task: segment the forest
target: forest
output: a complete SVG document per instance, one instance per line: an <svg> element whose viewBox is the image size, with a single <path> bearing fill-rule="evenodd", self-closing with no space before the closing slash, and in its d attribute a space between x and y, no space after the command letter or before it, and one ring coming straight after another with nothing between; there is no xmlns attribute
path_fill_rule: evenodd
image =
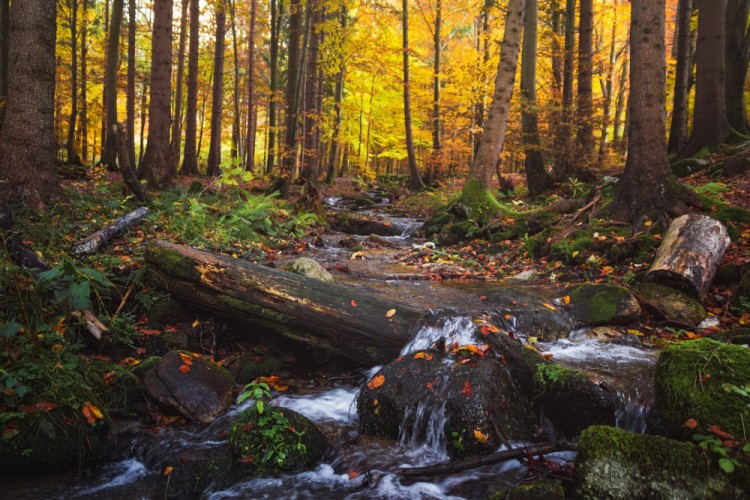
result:
<svg viewBox="0 0 750 500"><path fill-rule="evenodd" d="M0 0L0 490L5 498L542 498L746 498L750 493L750 198L750 0Z"/></svg>

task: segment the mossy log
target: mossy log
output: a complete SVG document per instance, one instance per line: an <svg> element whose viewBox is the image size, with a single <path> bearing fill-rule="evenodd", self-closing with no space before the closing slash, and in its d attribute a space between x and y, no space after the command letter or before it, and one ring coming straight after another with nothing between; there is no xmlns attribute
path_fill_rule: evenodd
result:
<svg viewBox="0 0 750 500"><path fill-rule="evenodd" d="M689 214L674 219L665 235L656 256L646 276L647 281L678 289L699 300L708 290L712 282L719 264L730 243L727 229L718 221L708 216Z"/></svg>
<svg viewBox="0 0 750 500"><path fill-rule="evenodd" d="M316 349L321 349L366 365L382 364L395 358L409 339L411 327L423 315L421 311L408 304L396 302L339 284L330 283L240 260L158 240L147 249L146 257L156 285L172 294L174 298L223 317L253 323Z"/></svg>

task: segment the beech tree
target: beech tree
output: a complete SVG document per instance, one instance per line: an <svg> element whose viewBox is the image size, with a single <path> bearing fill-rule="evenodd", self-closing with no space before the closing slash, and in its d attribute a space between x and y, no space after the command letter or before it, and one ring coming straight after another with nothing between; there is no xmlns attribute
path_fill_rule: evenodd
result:
<svg viewBox="0 0 750 500"><path fill-rule="evenodd" d="M187 92L185 137L183 161L180 173L184 175L198 175L197 151L197 121L198 99L199 47L199 23L200 13L199 0L189 0L189 32Z"/></svg>
<svg viewBox="0 0 750 500"><path fill-rule="evenodd" d="M402 0L402 15L403 81L404 115L405 129L405 137L410 178L410 187L416 190L424 187L418 168L414 148L412 124L409 53L409 31L408 0Z"/></svg>
<svg viewBox="0 0 750 500"><path fill-rule="evenodd" d="M677 52L672 113L668 147L669 153L679 153L684 147L688 138L688 98L690 70L691 38L691 23L693 7L693 0L679 0L678 9L678 19L676 29L678 33L677 38Z"/></svg>
<svg viewBox="0 0 750 500"><path fill-rule="evenodd" d="M172 29L172 14L173 4L172 0L154 0L154 17L152 35L152 43L148 139L142 162L142 175L147 181L150 186L160 189L166 188L175 174L171 158L171 150L169 138L171 117L170 110L171 89Z"/></svg>
<svg viewBox="0 0 750 500"><path fill-rule="evenodd" d="M56 173L56 146L54 136L54 108L56 21L56 0L23 0L13 2L9 11L7 92L5 115L0 133L0 203L13 204L24 204L35 209L43 209L51 203L64 198Z"/></svg>
<svg viewBox="0 0 750 500"><path fill-rule="evenodd" d="M105 121L105 139L101 162L113 168L117 161L117 143L113 126L117 123L117 81L119 61L119 38L123 15L123 0L114 0L112 7L107 48L107 57L106 61L104 95Z"/></svg>
<svg viewBox="0 0 750 500"><path fill-rule="evenodd" d="M577 171L591 167L593 152L593 96L592 90L593 74L593 37L594 23L593 0L581 0L580 5L578 69L577 115L576 154Z"/></svg>
<svg viewBox="0 0 750 500"><path fill-rule="evenodd" d="M178 46L178 61L175 87L174 110L172 122L171 137L170 145L172 152L173 169L176 171L178 169L180 157L180 148L182 140L183 96L183 84L185 67L185 49L187 37L187 24L189 0L182 0L181 8L180 31Z"/></svg>
<svg viewBox="0 0 750 500"><path fill-rule="evenodd" d="M225 49L226 21L226 6L224 0L219 0L215 3L216 15L214 66L214 74L212 98L211 127L207 165L207 175L216 176L220 174L221 152L221 145L223 106L224 69Z"/></svg>

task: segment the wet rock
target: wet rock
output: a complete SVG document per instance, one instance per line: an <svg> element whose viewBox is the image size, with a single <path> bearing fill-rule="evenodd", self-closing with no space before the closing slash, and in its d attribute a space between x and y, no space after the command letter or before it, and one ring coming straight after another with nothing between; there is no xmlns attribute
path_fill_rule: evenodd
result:
<svg viewBox="0 0 750 500"><path fill-rule="evenodd" d="M709 163L707 160L698 158L688 158L676 162L670 165L671 170L674 175L678 177L685 177L708 167Z"/></svg>
<svg viewBox="0 0 750 500"><path fill-rule="evenodd" d="M313 259L306 257L300 257L284 267L293 273L327 282L333 282L334 279L330 272L326 270L323 266Z"/></svg>
<svg viewBox="0 0 750 500"><path fill-rule="evenodd" d="M560 308L552 305L550 300L525 289L503 286L491 289L485 293L487 305L492 307L499 317L499 321L506 323L509 329L523 336L533 336L546 341L552 341L567 337L573 326L567 313Z"/></svg>
<svg viewBox="0 0 750 500"><path fill-rule="evenodd" d="M560 483L551 479L533 479L528 481L497 492L490 496L490 500L563 500L566 498L564 489Z"/></svg>
<svg viewBox="0 0 750 500"><path fill-rule="evenodd" d="M189 419L205 424L209 423L229 408L234 398L234 380L225 370L213 363L206 361L192 353L173 351L164 356L153 369L149 371L144 380L146 394L161 405L173 408Z"/></svg>
<svg viewBox="0 0 750 500"><path fill-rule="evenodd" d="M729 330L715 333L710 335L710 338L722 342L741 345L750 345L750 328L737 328Z"/></svg>
<svg viewBox="0 0 750 500"><path fill-rule="evenodd" d="M475 356L463 364L460 355L428 350L408 355L383 367L358 394L357 405L361 432L368 434L392 438L399 437L400 429L405 429L400 439L417 443L426 441L428 445L446 451L451 457L465 457L491 452L501 444L502 440L524 440L532 438L535 419L527 400L505 366L497 360Z"/></svg>
<svg viewBox="0 0 750 500"><path fill-rule="evenodd" d="M335 218L331 223L334 229L347 234L367 236L371 234L375 234L381 236L399 236L403 231L390 221L373 218L369 218L349 213L339 212L335 214Z"/></svg>
<svg viewBox="0 0 750 500"><path fill-rule="evenodd" d="M726 157L723 162L723 166L722 175L727 178L736 176L750 170L750 159L740 156Z"/></svg>
<svg viewBox="0 0 750 500"><path fill-rule="evenodd" d="M510 277L507 279L521 282L525 282L530 281L538 276L538 272L533 269L529 269L531 270L524 271Z"/></svg>
<svg viewBox="0 0 750 500"><path fill-rule="evenodd" d="M622 327L606 326L601 326L597 327L589 328L588 327L576 330L570 333L568 340L574 342L580 342L586 340L596 340L597 342L608 343L638 347L642 345L638 337L634 334L628 333L626 328Z"/></svg>
<svg viewBox="0 0 750 500"><path fill-rule="evenodd" d="M302 415L290 409L265 405L261 414L255 404L240 413L232 424L229 435L229 445L236 460L244 465L263 469L293 471L311 467L322 459L328 448L328 441L318 427L311 421Z"/></svg>
<svg viewBox="0 0 750 500"><path fill-rule="evenodd" d="M750 470L743 466L729 475L718 469L715 461L707 459L697 446L657 436L634 434L617 428L593 426L582 433L576 460L574 498L588 499L677 498L692 499L715 498L747 498L750 493Z"/></svg>
<svg viewBox="0 0 750 500"><path fill-rule="evenodd" d="M655 383L656 408L665 425L672 435L688 439L694 434L703 430L709 425L717 425L724 431L738 437L744 436L750 419L750 407L747 399L725 389L727 384L739 387L750 385L750 349L743 346L727 344L704 338L669 346L662 352L657 363ZM685 422L694 418L700 427L693 430L686 427Z"/></svg>
<svg viewBox="0 0 750 500"><path fill-rule="evenodd" d="M590 326L607 325L628 323L636 320L640 317L641 309L635 297L624 287L606 284L595 284L591 283L577 285L564 289L561 295L570 297L569 308L575 326Z"/></svg>
<svg viewBox="0 0 750 500"><path fill-rule="evenodd" d="M630 289L640 302L654 309L668 321L679 323L683 325L695 326L701 323L706 316L706 312L699 302L680 291L675 289L651 283L640 283Z"/></svg>

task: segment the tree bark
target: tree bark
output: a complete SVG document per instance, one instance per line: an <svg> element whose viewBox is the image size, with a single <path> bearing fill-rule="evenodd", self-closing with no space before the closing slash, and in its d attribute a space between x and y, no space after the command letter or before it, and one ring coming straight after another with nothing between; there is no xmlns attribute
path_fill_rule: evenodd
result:
<svg viewBox="0 0 750 500"><path fill-rule="evenodd" d="M146 257L155 285L172 294L176 299L221 316L247 322L265 328L314 348L325 350L365 365L382 364L395 358L410 337L410 329L422 313L408 304L395 302L338 284L326 282L263 266L170 243L159 241L147 249ZM397 312L388 319L387 313L393 308Z"/></svg>
<svg viewBox="0 0 750 500"><path fill-rule="evenodd" d="M0 203L24 204L34 209L43 209L52 202L62 199L63 195L56 173L56 149L54 133L55 43L56 37L56 0L24 0L13 2L10 10L9 25L8 90L3 125L0 131Z"/></svg>
<svg viewBox="0 0 750 500"><path fill-rule="evenodd" d="M726 250L731 242L727 230L719 221L707 216L691 214L674 219L665 235L645 279L659 284L678 289L699 300L707 293Z"/></svg>
<svg viewBox="0 0 750 500"><path fill-rule="evenodd" d="M728 0L727 4L726 27L726 85L725 90L728 121L731 127L736 131L742 134L750 134L745 103L745 83L750 62L750 27L747 20L750 15L750 0Z"/></svg>
<svg viewBox="0 0 750 500"><path fill-rule="evenodd" d="M571 129L573 101L574 97L573 88L574 77L575 23L576 0L566 0L565 17L565 28L563 68L563 77L562 107L555 142L555 153L554 176L557 181L564 181L572 175L571 154Z"/></svg>
<svg viewBox="0 0 750 500"><path fill-rule="evenodd" d="M169 139L171 115L170 111L172 40L171 34L172 26L172 0L154 0L154 15L152 41L148 139L142 165L143 176L150 185L158 189L162 189L168 186L175 174L171 157L171 151Z"/></svg>
<svg viewBox="0 0 750 500"><path fill-rule="evenodd" d="M270 79L270 93L268 109L268 136L267 153L265 169L265 174L270 174L276 165L277 157L277 108L276 103L278 87L278 66L279 36L281 17L280 6L278 6L276 0L270 0L271 20L270 55L269 65Z"/></svg>
<svg viewBox="0 0 750 500"><path fill-rule="evenodd" d="M78 15L78 0L71 0L69 3L71 12L70 16L71 56L71 109L69 117L67 140L66 141L66 155L68 164L80 165L81 161L80 157L76 151L75 142L77 118L78 118L78 54L77 35Z"/></svg>
<svg viewBox="0 0 750 500"><path fill-rule="evenodd" d="M118 159L121 172L125 183L133 194L143 203L147 204L151 204L151 197L146 188L139 181L132 165L131 148L132 144L129 138L131 134L120 124L115 124L115 136L117 141Z"/></svg>
<svg viewBox="0 0 750 500"><path fill-rule="evenodd" d="M243 158L243 147L241 136L240 89L240 82L238 42L236 20L236 12L235 8L236 0L230 0L231 27L233 54L233 70L234 76L233 87L234 89L233 102L234 107L232 133L232 143L231 156L233 160Z"/></svg>
<svg viewBox="0 0 750 500"><path fill-rule="evenodd" d="M197 153L196 149L197 131L198 91L199 51L199 21L200 13L199 0L189 0L189 45L187 87L186 121L183 163L180 171L181 175L198 175Z"/></svg>
<svg viewBox="0 0 750 500"><path fill-rule="evenodd" d="M128 56L127 77L126 100L126 134L127 148L129 155L129 166L135 172L137 163L135 153L135 130L136 70L136 9L135 0L128 0ZM119 154L119 144L118 146L118 156Z"/></svg>
<svg viewBox="0 0 750 500"><path fill-rule="evenodd" d="M441 89L441 79L440 75L441 65L441 49L442 5L441 0L436 0L435 9L435 21L433 45L434 54L433 71L433 150L437 152L441 151L441 109L440 105Z"/></svg>
<svg viewBox="0 0 750 500"><path fill-rule="evenodd" d="M8 66L9 44L9 23L10 5L9 0L0 0L0 130L2 127L3 119L5 112L5 108L7 96L8 80Z"/></svg>
<svg viewBox="0 0 750 500"><path fill-rule="evenodd" d="M525 154L525 168L529 193L530 197L535 197L549 188L552 180L545 170L544 160L540 146L538 128L537 100L536 83L538 4L537 0L527 0L524 23L521 70L522 116L523 139Z"/></svg>
<svg viewBox="0 0 750 500"><path fill-rule="evenodd" d="M424 188L417 164L414 148L410 97L411 91L410 87L409 56L408 6L408 0L402 0L402 32L403 64L403 75L404 79L403 88L405 129L405 137L411 189L416 190Z"/></svg>
<svg viewBox="0 0 750 500"><path fill-rule="evenodd" d="M182 0L181 8L180 31L180 35L178 45L178 61L175 87L174 112L172 121L170 146L172 152L173 170L177 172L180 162L180 148L182 141L183 97L183 89L185 66L185 49L187 37L187 24L189 0Z"/></svg>
<svg viewBox="0 0 750 500"><path fill-rule="evenodd" d="M81 140L81 155L84 162L88 159L88 91L87 87L88 83L88 59L87 35L88 25L88 11L87 2L82 2L82 20L83 18L81 33L81 108L80 130Z"/></svg>
<svg viewBox="0 0 750 500"><path fill-rule="evenodd" d="M715 147L729 138L730 128L727 116L725 89L726 74L725 57L721 57L725 50L726 32L726 12L727 0L700 0L698 19L698 36L696 52L696 85L692 132L689 140L681 154L684 157L691 157L706 147Z"/></svg>
<svg viewBox="0 0 750 500"><path fill-rule="evenodd" d="M577 148L576 161L578 169L587 169L592 166L594 145L593 138L593 95L592 91L593 61L593 40L594 18L593 0L580 0L578 71L577 118L578 129L576 136Z"/></svg>
<svg viewBox="0 0 750 500"><path fill-rule="evenodd" d="M106 130L101 162L111 168L116 167L117 153L117 147L114 132L114 127L117 122L117 83L118 77L120 32L123 16L123 0L114 0L111 11L110 26L108 31L107 56L105 74L105 93L104 104L106 117L105 122Z"/></svg>
<svg viewBox="0 0 750 500"><path fill-rule="evenodd" d="M212 93L211 127L207 165L207 175L215 176L220 175L222 126L223 110L225 43L226 25L226 5L224 0L218 0L216 4L216 20L214 66L214 77Z"/></svg>
<svg viewBox="0 0 750 500"><path fill-rule="evenodd" d="M104 245L121 232L134 226L141 222L149 213L148 208L141 207L117 219L110 224L73 245L73 251L74 255L80 255L92 253L97 251ZM125 159L129 154L125 143L125 139L122 142ZM118 132L123 132L117 124ZM127 134L122 134L124 138Z"/></svg>
<svg viewBox="0 0 750 500"><path fill-rule="evenodd" d="M341 135L341 127L343 119L342 105L343 101L344 80L346 71L345 58L343 51L343 47L339 47L338 62L338 69L334 94L334 101L335 117L334 126L328 158L328 164L326 180L327 183L332 183L336 172L336 167L339 163ZM341 32L346 34L347 18L348 16L346 4L342 2L339 12Z"/></svg>
<svg viewBox="0 0 750 500"><path fill-rule="evenodd" d="M668 146L668 152L674 154L678 153L684 149L688 139L688 89L691 66L690 58L691 50L691 23L693 8L693 0L679 0L677 28L677 56L672 114Z"/></svg>
<svg viewBox="0 0 750 500"><path fill-rule="evenodd" d="M249 50L248 51L248 83L247 106L247 118L245 149L245 171L254 172L256 143L256 111L255 78L255 60L257 0L251 0L251 13L248 37Z"/></svg>

